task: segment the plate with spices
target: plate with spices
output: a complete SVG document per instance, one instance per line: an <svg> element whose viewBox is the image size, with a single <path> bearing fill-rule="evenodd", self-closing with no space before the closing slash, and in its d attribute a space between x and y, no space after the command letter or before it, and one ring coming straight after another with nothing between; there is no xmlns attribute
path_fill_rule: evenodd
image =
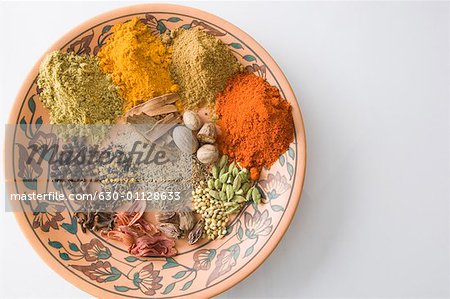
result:
<svg viewBox="0 0 450 299"><path fill-rule="evenodd" d="M306 141L301 113L295 96L285 76L270 55L251 37L230 23L206 12L184 6L160 4L144 4L111 11L85 22L62 37L39 60L23 84L11 113L6 134L6 165L7 191L20 199L6 204L15 212L18 223L34 249L56 272L81 289L99 298L135 298L212 297L230 288L251 274L270 255L285 233L295 213L302 191L306 164Z"/></svg>

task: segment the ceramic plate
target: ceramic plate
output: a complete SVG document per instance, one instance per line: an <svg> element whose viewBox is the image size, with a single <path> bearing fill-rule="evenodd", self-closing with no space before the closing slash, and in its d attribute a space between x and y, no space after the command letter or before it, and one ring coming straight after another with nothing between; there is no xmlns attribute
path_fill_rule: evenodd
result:
<svg viewBox="0 0 450 299"><path fill-rule="evenodd" d="M250 205L232 221L229 234L223 239L189 246L178 246L179 254L172 258L140 259L129 255L123 246L105 239L98 234L81 232L71 209L60 203L46 206L45 212L32 212L32 205L21 204L21 211L16 213L18 223L34 249L46 263L67 280L88 293L101 298L146 298L153 297L170 298L184 296L212 297L230 288L253 272L273 251L287 229L293 217L301 195L305 171L305 136L301 113L294 94L285 76L270 55L254 40L240 29L220 18L199 10L181 6L158 4L147 4L118 9L89 20L65 35L52 46L48 51L59 50L96 55L111 33L112 25L137 17L141 18L154 34L166 33L179 27L188 28L198 27L222 40L233 52L247 70L267 79L269 83L279 88L283 97L292 105L295 128L295 139L289 148L269 170L264 170L259 184L264 193L264 203L255 208ZM26 133L29 139L41 139L45 143L45 134L39 134L39 126L48 122L48 116L39 99L36 82L39 60L23 84L10 117L9 124L35 124L34 129ZM24 169L27 171L14 171L16 193L39 191L27 179L46 176L48 169ZM14 169L23 169L23 157L17 155L9 162ZM17 126L17 130L30 128L34 126ZM5 149L12 151L13 143Z"/></svg>

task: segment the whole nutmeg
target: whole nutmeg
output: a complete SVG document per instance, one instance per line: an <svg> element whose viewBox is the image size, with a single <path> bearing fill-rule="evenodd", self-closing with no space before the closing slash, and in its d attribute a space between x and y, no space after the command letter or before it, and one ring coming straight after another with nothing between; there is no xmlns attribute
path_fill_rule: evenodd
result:
<svg viewBox="0 0 450 299"><path fill-rule="evenodd" d="M197 157L200 162L204 164L207 164L215 162L218 158L219 154L218 150L216 146L211 144L205 144L198 149L197 153Z"/></svg>
<svg viewBox="0 0 450 299"><path fill-rule="evenodd" d="M176 145L179 149L185 153L190 154L191 154L195 153L198 148L198 141L194 135L193 134L191 130L184 126L178 126L173 130L172 137Z"/></svg>
<svg viewBox="0 0 450 299"><path fill-rule="evenodd" d="M193 131L199 130L201 128L202 124L202 122L200 118L197 113L188 110L183 113L183 119L184 125L188 128Z"/></svg>
<svg viewBox="0 0 450 299"><path fill-rule="evenodd" d="M201 142L206 143L211 143L211 144L215 143L216 139L216 129L214 124L212 123L205 123L201 128L197 135L197 139Z"/></svg>

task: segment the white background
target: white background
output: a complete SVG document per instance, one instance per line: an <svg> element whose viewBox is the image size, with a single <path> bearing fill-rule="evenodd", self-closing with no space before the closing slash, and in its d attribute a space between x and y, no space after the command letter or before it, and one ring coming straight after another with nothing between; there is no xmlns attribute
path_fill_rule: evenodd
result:
<svg viewBox="0 0 450 299"><path fill-rule="evenodd" d="M299 99L306 126L308 149L308 166L305 186L299 209L288 232L272 256L250 277L219 297L226 298L246 297L357 298L370 297L449 298L449 78L449 2L353 2L221 3L197 2L185 4L203 9L218 15L233 23L251 35L271 53L289 79ZM48 46L72 27L98 14L126 4L117 2L77 3L4 3L0 4L0 80L1 117L5 118L28 71ZM0 297L63 297L90 298L87 294L68 283L50 270L28 245L10 213L5 214L2 206L0 218L1 275Z"/></svg>

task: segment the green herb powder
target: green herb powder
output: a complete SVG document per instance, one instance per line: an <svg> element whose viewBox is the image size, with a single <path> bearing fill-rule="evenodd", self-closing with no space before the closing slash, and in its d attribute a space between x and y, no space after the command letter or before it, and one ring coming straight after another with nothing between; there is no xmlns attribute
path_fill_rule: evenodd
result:
<svg viewBox="0 0 450 299"><path fill-rule="evenodd" d="M40 96L43 103L50 113L50 123L55 124L112 124L118 116L122 114L123 110L123 101L117 94L118 89L113 83L110 77L102 72L100 68L96 57L83 55L77 55L73 53L63 53L59 51L55 51L47 56L40 66L40 73L38 81L38 86L42 89Z"/></svg>

